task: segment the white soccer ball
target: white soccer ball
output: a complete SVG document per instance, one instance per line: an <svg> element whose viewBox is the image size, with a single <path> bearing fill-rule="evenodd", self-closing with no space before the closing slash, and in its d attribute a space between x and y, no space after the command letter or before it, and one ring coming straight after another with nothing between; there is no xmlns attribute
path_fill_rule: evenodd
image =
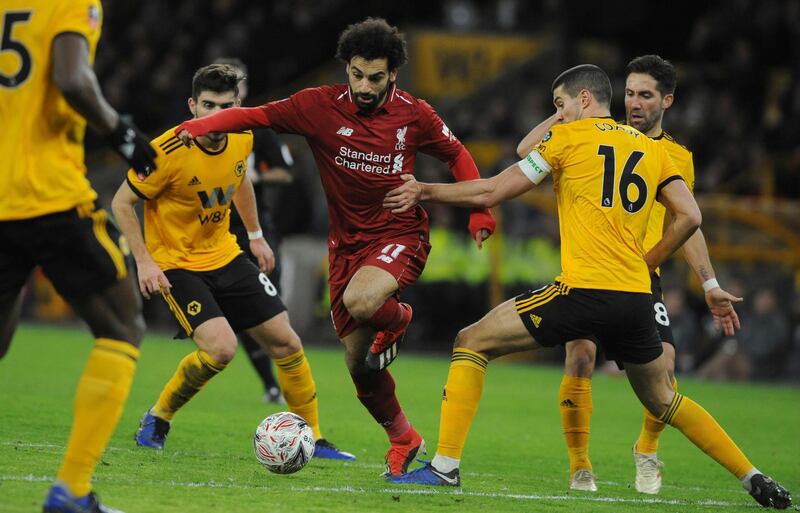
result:
<svg viewBox="0 0 800 513"><path fill-rule="evenodd" d="M255 455L259 462L271 472L282 474L290 474L298 471L304 467L313 456L315 448L315 442L312 429L302 417L290 412L280 412L271 415L264 419L257 428L253 440Z"/></svg>

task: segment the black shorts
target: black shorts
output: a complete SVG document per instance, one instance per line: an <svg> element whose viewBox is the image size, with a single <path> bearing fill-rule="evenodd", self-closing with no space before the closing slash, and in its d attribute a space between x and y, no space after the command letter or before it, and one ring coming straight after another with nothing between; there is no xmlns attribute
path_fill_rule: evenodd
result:
<svg viewBox="0 0 800 513"><path fill-rule="evenodd" d="M259 325L286 310L277 290L266 275L260 272L258 268L242 253L229 263L219 269L201 272L178 269L166 270L165 274L172 286L171 294L164 297L177 320L180 328L178 338L190 337L196 328L207 320L218 317L225 317L235 333Z"/></svg>
<svg viewBox="0 0 800 513"><path fill-rule="evenodd" d="M24 220L0 221L0 298L15 297L24 285L35 266L40 265L59 293L69 301L79 299L103 290L127 275L127 260L129 252L123 237L103 209L96 209L91 203L70 210Z"/></svg>
<svg viewBox="0 0 800 513"><path fill-rule="evenodd" d="M663 295L660 283L660 276L655 273L651 273L651 287L653 307L657 330L661 341L668 343L674 347L675 346L674 337L671 328L667 310L663 300Z"/></svg>
<svg viewBox="0 0 800 513"><path fill-rule="evenodd" d="M516 298L515 305L522 321L535 340L541 345L547 347L562 345L577 339L590 339L600 344L605 351L621 361L642 364L656 359L664 351L652 318L653 305L651 295L641 293L571 288L562 283L555 284L522 294Z"/></svg>
<svg viewBox="0 0 800 513"><path fill-rule="evenodd" d="M268 212L261 210L259 214L260 225L263 231L264 237L274 253L275 259L275 267L269 275L269 279L275 285L280 295L280 281L282 268L280 254L280 237ZM250 243L247 232L238 215L231 214L230 232L237 238L237 243L247 256L258 266L257 260L250 251Z"/></svg>

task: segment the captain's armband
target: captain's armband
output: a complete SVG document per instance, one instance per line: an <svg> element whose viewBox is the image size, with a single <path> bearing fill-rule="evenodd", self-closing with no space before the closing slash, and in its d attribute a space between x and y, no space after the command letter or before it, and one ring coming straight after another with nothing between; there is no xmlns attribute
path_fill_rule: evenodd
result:
<svg viewBox="0 0 800 513"><path fill-rule="evenodd" d="M523 159L518 162L518 166L531 182L538 184L552 171L551 167L539 153L538 151L534 150Z"/></svg>

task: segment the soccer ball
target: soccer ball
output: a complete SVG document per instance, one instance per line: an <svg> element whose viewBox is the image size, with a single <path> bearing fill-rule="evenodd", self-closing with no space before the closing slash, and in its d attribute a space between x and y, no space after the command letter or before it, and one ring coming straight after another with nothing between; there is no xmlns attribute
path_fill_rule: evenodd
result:
<svg viewBox="0 0 800 513"><path fill-rule="evenodd" d="M259 462L270 471L279 474L290 474L298 471L304 467L312 457L315 449L315 442L312 429L302 417L290 412L281 412L270 415L261 422L255 431L253 442L255 455Z"/></svg>

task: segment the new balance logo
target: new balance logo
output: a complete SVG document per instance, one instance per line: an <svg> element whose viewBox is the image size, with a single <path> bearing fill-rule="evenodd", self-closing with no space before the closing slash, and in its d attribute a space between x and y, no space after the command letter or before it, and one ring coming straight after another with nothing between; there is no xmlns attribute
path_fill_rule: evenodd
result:
<svg viewBox="0 0 800 513"><path fill-rule="evenodd" d="M347 137L350 137L353 133L354 129L342 126L337 132L336 134L339 135L343 135Z"/></svg>
<svg viewBox="0 0 800 513"><path fill-rule="evenodd" d="M539 316L534 314L530 314L530 318L536 328L538 328L539 327L542 320L543 319Z"/></svg>
<svg viewBox="0 0 800 513"><path fill-rule="evenodd" d="M201 181L199 180L197 176L193 176L193 177L189 182L187 185L190 186L201 185Z"/></svg>
<svg viewBox="0 0 800 513"><path fill-rule="evenodd" d="M576 407L575 403L570 400L571 399L566 399L559 404L562 406L568 408L574 408Z"/></svg>

